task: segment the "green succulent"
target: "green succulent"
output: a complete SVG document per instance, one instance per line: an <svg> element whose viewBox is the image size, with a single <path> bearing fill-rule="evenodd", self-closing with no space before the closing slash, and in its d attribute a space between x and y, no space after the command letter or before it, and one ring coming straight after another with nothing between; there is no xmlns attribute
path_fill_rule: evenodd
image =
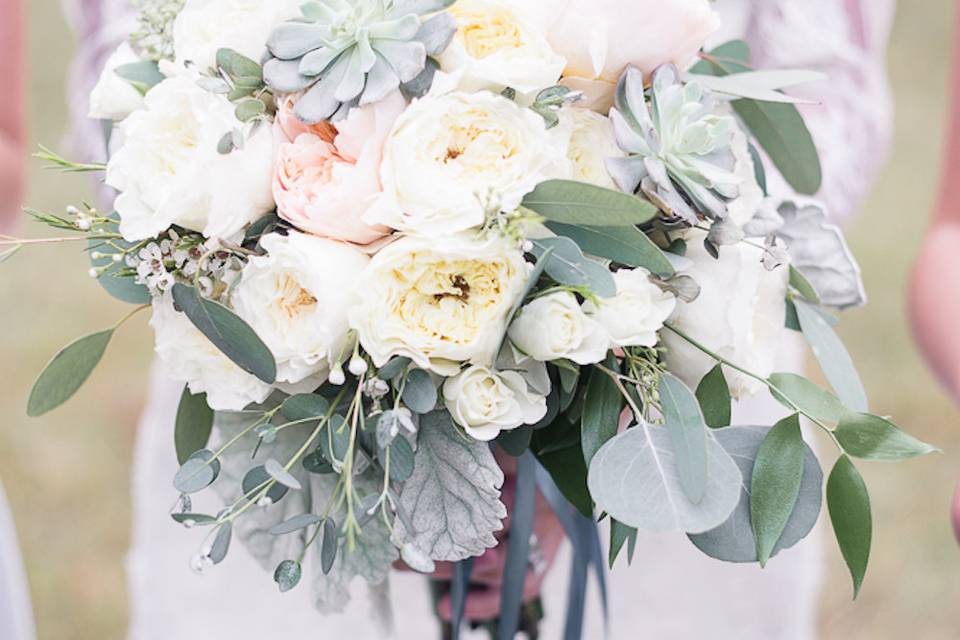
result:
<svg viewBox="0 0 960 640"><path fill-rule="evenodd" d="M649 103L646 97L642 71L629 67L621 78L616 91L616 105L610 113L618 146L631 155L608 160L608 169L620 189L630 193L640 192L670 216L678 216L695 224L700 214L719 220L726 216L726 202L738 196L741 180L734 172L736 161L730 145L737 124L732 116L718 113L713 96L695 82L681 84L676 67L665 64L653 73Z"/></svg>
<svg viewBox="0 0 960 640"><path fill-rule="evenodd" d="M432 59L448 46L456 30L455 19L449 13L436 13L452 4L455 0L313 0L302 5L302 18L279 25L268 41L268 57L263 66L264 81L276 93L305 92L295 105L295 114L308 124L343 117L351 107L376 102L399 87L409 95L423 95L429 88L438 65Z"/></svg>

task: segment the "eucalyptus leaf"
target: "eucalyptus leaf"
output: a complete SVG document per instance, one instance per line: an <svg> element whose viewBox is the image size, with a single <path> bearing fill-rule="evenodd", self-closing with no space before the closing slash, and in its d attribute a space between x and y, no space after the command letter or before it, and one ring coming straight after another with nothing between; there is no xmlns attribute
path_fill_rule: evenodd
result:
<svg viewBox="0 0 960 640"><path fill-rule="evenodd" d="M175 513L170 515L176 523L182 524L188 527L199 526L207 526L212 525L218 522L217 518L206 514L190 513Z"/></svg>
<svg viewBox="0 0 960 640"><path fill-rule="evenodd" d="M706 374L699 384L696 391L696 397L700 405L706 424L713 429L729 426L731 422L732 408L732 401L727 381L723 372L722 365L718 364Z"/></svg>
<svg viewBox="0 0 960 640"><path fill-rule="evenodd" d="M764 102L799 104L813 104L813 101L784 94L780 90L793 86L821 81L827 77L817 71L799 70L777 70L745 71L724 76L688 74L688 79L693 81L712 91L732 96L751 99Z"/></svg>
<svg viewBox="0 0 960 640"><path fill-rule="evenodd" d="M62 405L73 396L86 381L101 360L115 330L109 329L83 337L66 346L51 359L33 385L27 404L27 414L31 417L38 417Z"/></svg>
<svg viewBox="0 0 960 640"><path fill-rule="evenodd" d="M394 357L382 367L378 370L377 375L381 380L393 380L406 371L411 363L411 359L406 357Z"/></svg>
<svg viewBox="0 0 960 640"><path fill-rule="evenodd" d="M498 543L493 533L502 527L501 521L506 517L506 510L499 497L504 477L487 444L464 438L456 429L449 414L441 410L422 416L414 473L405 484L399 500L401 507L409 513L409 526L400 519L395 523L393 540L400 546L410 542L437 561L457 561L480 554Z"/></svg>
<svg viewBox="0 0 960 640"><path fill-rule="evenodd" d="M809 302L813 304L820 304L820 298L815 289L806 276L793 265L790 265L789 274L789 285L795 290L804 298Z"/></svg>
<svg viewBox="0 0 960 640"><path fill-rule="evenodd" d="M429 373L421 369L413 369L408 374L403 389L402 399L405 405L412 411L418 414L427 414L435 408L438 398L438 392Z"/></svg>
<svg viewBox="0 0 960 640"><path fill-rule="evenodd" d="M547 470L557 487L569 503L573 505L581 515L588 518L593 516L593 500L587 483L588 469L585 464L579 433L573 432L577 438L573 446L562 447L551 450L535 450L535 455L542 466Z"/></svg>
<svg viewBox="0 0 960 640"><path fill-rule="evenodd" d="M745 481L741 490L740 502L728 520L713 530L704 533L688 536L695 546L709 556L725 562L745 563L758 562L757 547L751 521L749 484ZM821 510L823 474L815 454L809 446L805 446L803 472L798 497L782 534L771 552L771 558L783 550L794 546L811 532L817 521ZM771 427L729 427L713 431L713 435L738 465L744 479L752 478L754 462L761 445Z"/></svg>
<svg viewBox="0 0 960 640"><path fill-rule="evenodd" d="M187 494L196 493L210 486L217 478L221 469L220 461L213 459L213 452L205 449L194 453L180 467L174 478L174 487L182 493Z"/></svg>
<svg viewBox="0 0 960 640"><path fill-rule="evenodd" d="M214 412L207 404L206 393L192 394L186 385L182 392L176 415L175 428L175 447L178 461L181 465L194 453L207 447L213 426Z"/></svg>
<svg viewBox="0 0 960 640"><path fill-rule="evenodd" d="M234 50L226 48L221 48L216 53L216 58L217 66L229 75L232 79L245 78L249 78L262 79L262 71L259 64Z"/></svg>
<svg viewBox="0 0 960 640"><path fill-rule="evenodd" d="M784 531L798 499L804 467L805 446L800 429L799 415L795 414L775 424L767 434L758 451L753 466L750 484L750 509L752 526L756 537L758 559L761 566L765 566Z"/></svg>
<svg viewBox="0 0 960 640"><path fill-rule="evenodd" d="M778 390L773 393L774 397L790 410L798 410L813 418L827 422L837 422L847 411L837 397L801 376L789 373L775 373L767 380Z"/></svg>
<svg viewBox="0 0 960 640"><path fill-rule="evenodd" d="M524 198L522 206L539 214L550 221L576 225L615 227L641 225L650 221L657 215L657 209L653 205L630 194L581 182L566 180L549 180L538 185L535 190Z"/></svg>
<svg viewBox="0 0 960 640"><path fill-rule="evenodd" d="M251 469L244 475L241 485L244 495L249 499L254 499L264 490L271 481L274 482L266 492L265 497L275 504L284 498L287 494L289 490L287 486L276 481L268 472L263 465Z"/></svg>
<svg viewBox="0 0 960 640"><path fill-rule="evenodd" d="M545 273L559 284L575 287L585 287L601 297L611 297L616 295L616 284L609 270L602 264L585 256L575 241L565 237L553 237L533 240L534 252L538 257L543 256Z"/></svg>
<svg viewBox="0 0 960 640"><path fill-rule="evenodd" d="M611 439L595 456L590 466L588 481L590 492L599 507L612 517L629 526L653 532L682 531L689 533L700 533L715 528L726 520L738 504L742 477L738 467L711 434L707 434L708 477L703 499L698 503L691 502L683 490L676 462L673 440L667 428L643 423Z"/></svg>
<svg viewBox="0 0 960 640"><path fill-rule="evenodd" d="M291 590L299 584L302 574L302 569L300 563L292 560L285 560L278 565L274 573L274 580L278 585L281 592L286 592Z"/></svg>
<svg viewBox="0 0 960 640"><path fill-rule="evenodd" d="M281 412L286 419L292 422L313 418L322 419L330 410L330 405L327 399L317 394L298 394L285 399L281 408Z"/></svg>
<svg viewBox="0 0 960 640"><path fill-rule="evenodd" d="M173 298L176 305L211 342L243 370L255 376L267 384L273 384L276 380L276 361L271 352L248 324L223 305L204 298L196 288L178 283L173 286Z"/></svg>
<svg viewBox="0 0 960 640"><path fill-rule="evenodd" d="M829 477L827 485L827 502L833 528L842 554L851 574L854 590L854 600L859 595L868 564L872 541L872 518L868 490L860 474L847 456L841 456L835 465Z"/></svg>
<svg viewBox="0 0 960 640"><path fill-rule="evenodd" d="M868 414L845 413L840 419L834 434L844 451L850 456L867 460L886 462L896 462L937 452L937 448L921 441L902 430L888 419Z"/></svg>
<svg viewBox="0 0 960 640"><path fill-rule="evenodd" d="M232 535L233 527L231 522L225 522L219 529L216 534L208 557L215 564L219 564L225 559L229 551Z"/></svg>
<svg viewBox="0 0 960 640"><path fill-rule="evenodd" d="M308 513L298 515L288 519L275 526L270 529L270 534L276 536L285 535L299 531L324 521L322 517Z"/></svg>
<svg viewBox="0 0 960 640"><path fill-rule="evenodd" d="M136 283L133 275L126 275L124 271L127 267L123 261L114 262L113 257L117 254L129 249L136 244L128 242L122 239L113 239L109 244L100 240L90 240L88 244L91 266L98 270L97 282L113 297L123 302L139 305L149 304L152 298L148 289L144 285ZM106 216L115 223L119 223L119 216L115 211ZM98 254L97 258L92 257L94 252Z"/></svg>
<svg viewBox="0 0 960 640"><path fill-rule="evenodd" d="M664 416L664 425L671 437L680 484L687 498L694 504L698 504L702 501L707 488L708 463L707 448L707 428L697 398L682 381L667 372L660 377L659 394Z"/></svg>
<svg viewBox="0 0 960 640"><path fill-rule="evenodd" d="M301 483L278 462L273 458L266 460L264 465L264 469L272 478L285 487L296 490L302 489Z"/></svg>
<svg viewBox="0 0 960 640"><path fill-rule="evenodd" d="M405 437L399 437L394 439L389 448L390 454L390 477L392 482L403 483L410 479L415 469L415 456L412 445Z"/></svg>
<svg viewBox="0 0 960 640"><path fill-rule="evenodd" d="M321 554L321 566L324 574L329 574L333 567L336 557L339 543L337 523L332 518L328 518L323 525L323 530Z"/></svg>
<svg viewBox="0 0 960 640"><path fill-rule="evenodd" d="M634 227L625 226L617 227L596 227L565 224L557 222L549 222L545 225L557 235L566 237L576 242L584 253L607 259L635 268L641 267L663 278L673 277L675 271L670 261L663 252L645 233Z"/></svg>
<svg viewBox="0 0 960 640"><path fill-rule="evenodd" d="M625 401L618 387L607 374L599 369L594 369L590 374L590 379L587 387L581 424L581 439L585 463L589 466L590 462L598 450L609 440L617 434L621 414ZM604 365L616 372L619 368L614 357L609 355Z"/></svg>
<svg viewBox="0 0 960 640"><path fill-rule="evenodd" d="M509 455L513 457L519 457L529 449L533 434L533 427L521 427L507 431L503 431L496 440L497 444Z"/></svg>
<svg viewBox="0 0 960 640"><path fill-rule="evenodd" d="M266 111L266 105L262 100L253 98L244 100L238 103L235 110L235 114L238 120L242 122L247 122L256 118L264 115Z"/></svg>
<svg viewBox="0 0 960 640"><path fill-rule="evenodd" d="M850 410L856 412L868 412L868 403L866 394L851 357L841 341L825 318L813 307L801 300L794 300L798 320L804 336L811 348L825 376L841 401Z"/></svg>
<svg viewBox="0 0 960 640"><path fill-rule="evenodd" d="M145 94L150 89L164 80L165 78L156 61L145 60L121 65L113 70L116 74L131 84L141 92Z"/></svg>

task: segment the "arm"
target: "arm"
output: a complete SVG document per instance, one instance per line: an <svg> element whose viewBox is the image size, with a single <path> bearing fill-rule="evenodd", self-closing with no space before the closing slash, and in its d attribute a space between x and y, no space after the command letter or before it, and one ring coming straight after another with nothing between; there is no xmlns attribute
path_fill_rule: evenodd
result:
<svg viewBox="0 0 960 640"><path fill-rule="evenodd" d="M932 223L915 263L910 286L910 316L916 341L936 375L955 399L960 400L960 336L957 332L957 326L960 321L960 236L960 40L955 47L951 82L953 98L949 114L949 131L947 141L944 173Z"/></svg>
<svg viewBox="0 0 960 640"><path fill-rule="evenodd" d="M0 105L0 232L11 228L17 218L23 198L25 177L24 153L25 149L23 94L24 90L23 75L23 0L0 0L0 42L5 43L4 55L0 57L0 77L4 77L9 88Z"/></svg>

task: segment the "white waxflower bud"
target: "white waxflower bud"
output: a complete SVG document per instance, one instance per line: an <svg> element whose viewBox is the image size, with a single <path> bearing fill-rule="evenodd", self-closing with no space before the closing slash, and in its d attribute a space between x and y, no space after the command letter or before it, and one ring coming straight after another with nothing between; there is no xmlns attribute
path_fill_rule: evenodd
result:
<svg viewBox="0 0 960 640"><path fill-rule="evenodd" d="M349 370L351 374L358 377L366 373L368 369L367 363L363 358L358 355L354 355L349 362Z"/></svg>
<svg viewBox="0 0 960 640"><path fill-rule="evenodd" d="M335 386L340 386L344 384L346 380L346 377L341 364L337 363L331 371L328 377L328 381Z"/></svg>
<svg viewBox="0 0 960 640"><path fill-rule="evenodd" d="M93 268L92 268L88 270L88 275L89 277L94 279L98 278L99 275L97 269Z"/></svg>

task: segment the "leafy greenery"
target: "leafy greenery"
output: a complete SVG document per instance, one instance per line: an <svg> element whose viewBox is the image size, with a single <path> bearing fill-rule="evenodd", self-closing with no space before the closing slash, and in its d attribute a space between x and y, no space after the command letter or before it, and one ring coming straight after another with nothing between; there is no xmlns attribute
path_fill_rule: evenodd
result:
<svg viewBox="0 0 960 640"><path fill-rule="evenodd" d="M653 205L632 195L618 191L576 181L564 180L549 180L538 185L535 190L524 198L522 206L539 214L549 221L575 225L607 227L617 227L641 225L650 221L656 216L657 210Z"/></svg>
<svg viewBox="0 0 960 640"><path fill-rule="evenodd" d="M829 477L827 485L827 502L833 528L842 554L848 566L853 581L854 599L859 594L868 565L872 541L872 518L868 491L863 479L851 461L847 456L841 456L835 465Z"/></svg>
<svg viewBox="0 0 960 640"><path fill-rule="evenodd" d="M697 387L696 394L707 425L713 429L729 426L731 421L732 411L732 401L728 385L721 365L718 364L706 374Z"/></svg>
<svg viewBox="0 0 960 640"><path fill-rule="evenodd" d="M27 408L27 414L32 417L40 416L60 406L72 397L89 377L101 360L115 330L111 329L92 334L79 339L59 351L46 366L34 384L29 397Z"/></svg>
<svg viewBox="0 0 960 640"><path fill-rule="evenodd" d="M186 385L182 392L176 416L174 440L178 462L182 465L195 453L206 448L211 434L214 418L214 411L208 407L205 393L193 394Z"/></svg>

